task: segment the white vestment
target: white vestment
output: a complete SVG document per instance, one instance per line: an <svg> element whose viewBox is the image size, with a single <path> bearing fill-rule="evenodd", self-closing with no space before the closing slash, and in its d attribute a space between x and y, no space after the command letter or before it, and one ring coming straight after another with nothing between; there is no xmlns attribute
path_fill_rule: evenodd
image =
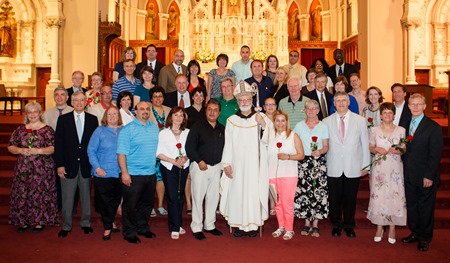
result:
<svg viewBox="0 0 450 263"><path fill-rule="evenodd" d="M257 230L268 218L268 193L269 189L268 176L267 145L258 139L258 127L254 115L247 119L234 115L227 119L227 123L225 131L225 144L222 157L222 162L223 168L231 165L233 173L231 180L223 173L220 184L221 197L220 202L220 211L231 227L237 227L245 232ZM261 113L266 123L266 128L264 132L272 132L272 123L265 115ZM260 151L260 157L257 155Z"/></svg>

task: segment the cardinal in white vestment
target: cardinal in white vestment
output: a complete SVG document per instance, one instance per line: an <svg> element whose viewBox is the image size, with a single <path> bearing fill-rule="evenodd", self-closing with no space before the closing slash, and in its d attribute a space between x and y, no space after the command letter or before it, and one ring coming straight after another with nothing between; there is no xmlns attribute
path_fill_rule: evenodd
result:
<svg viewBox="0 0 450 263"><path fill-rule="evenodd" d="M240 81L234 90L234 94L238 101L239 108L238 112L227 119L227 123L225 131L225 144L222 159L222 163L225 175L221 177L221 190L220 211L227 221L230 226L234 228L234 236L238 237L242 236L242 230L252 237L256 237L258 228L268 219L268 195L269 189L267 151L267 144L263 143L260 138L261 132L269 132L273 131L273 124L263 113L259 113L254 110L252 106L252 98L254 91L250 85L243 81Z"/></svg>

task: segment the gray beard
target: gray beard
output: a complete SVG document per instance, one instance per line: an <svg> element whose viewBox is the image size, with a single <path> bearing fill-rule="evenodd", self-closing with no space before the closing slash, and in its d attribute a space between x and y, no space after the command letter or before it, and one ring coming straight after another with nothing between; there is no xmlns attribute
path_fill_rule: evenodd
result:
<svg viewBox="0 0 450 263"><path fill-rule="evenodd" d="M249 105L247 106L239 106L239 108L241 111L242 112L246 112L252 109L250 108L253 106Z"/></svg>

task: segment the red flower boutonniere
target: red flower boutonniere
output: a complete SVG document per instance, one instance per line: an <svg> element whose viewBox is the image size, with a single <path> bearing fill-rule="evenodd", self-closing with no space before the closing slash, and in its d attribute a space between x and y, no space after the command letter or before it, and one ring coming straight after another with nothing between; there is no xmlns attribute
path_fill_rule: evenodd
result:
<svg viewBox="0 0 450 263"><path fill-rule="evenodd" d="M407 138L408 142L411 142L412 141L414 137L412 135L408 135Z"/></svg>

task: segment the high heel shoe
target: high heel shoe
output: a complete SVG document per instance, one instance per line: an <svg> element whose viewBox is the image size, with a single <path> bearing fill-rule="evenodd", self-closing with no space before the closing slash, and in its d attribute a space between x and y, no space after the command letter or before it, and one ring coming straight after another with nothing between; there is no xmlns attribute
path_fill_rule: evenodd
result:
<svg viewBox="0 0 450 263"><path fill-rule="evenodd" d="M110 240L112 232L111 229L108 235L107 233L106 235L104 234L102 238L105 242L106 241Z"/></svg>
<svg viewBox="0 0 450 263"><path fill-rule="evenodd" d="M380 236L374 236L374 242L380 242L382 239L384 230L382 228Z"/></svg>
<svg viewBox="0 0 450 263"><path fill-rule="evenodd" d="M394 238L391 238L390 233L389 234L388 239L388 243L393 244L397 243L396 242L395 234L394 233Z"/></svg>

